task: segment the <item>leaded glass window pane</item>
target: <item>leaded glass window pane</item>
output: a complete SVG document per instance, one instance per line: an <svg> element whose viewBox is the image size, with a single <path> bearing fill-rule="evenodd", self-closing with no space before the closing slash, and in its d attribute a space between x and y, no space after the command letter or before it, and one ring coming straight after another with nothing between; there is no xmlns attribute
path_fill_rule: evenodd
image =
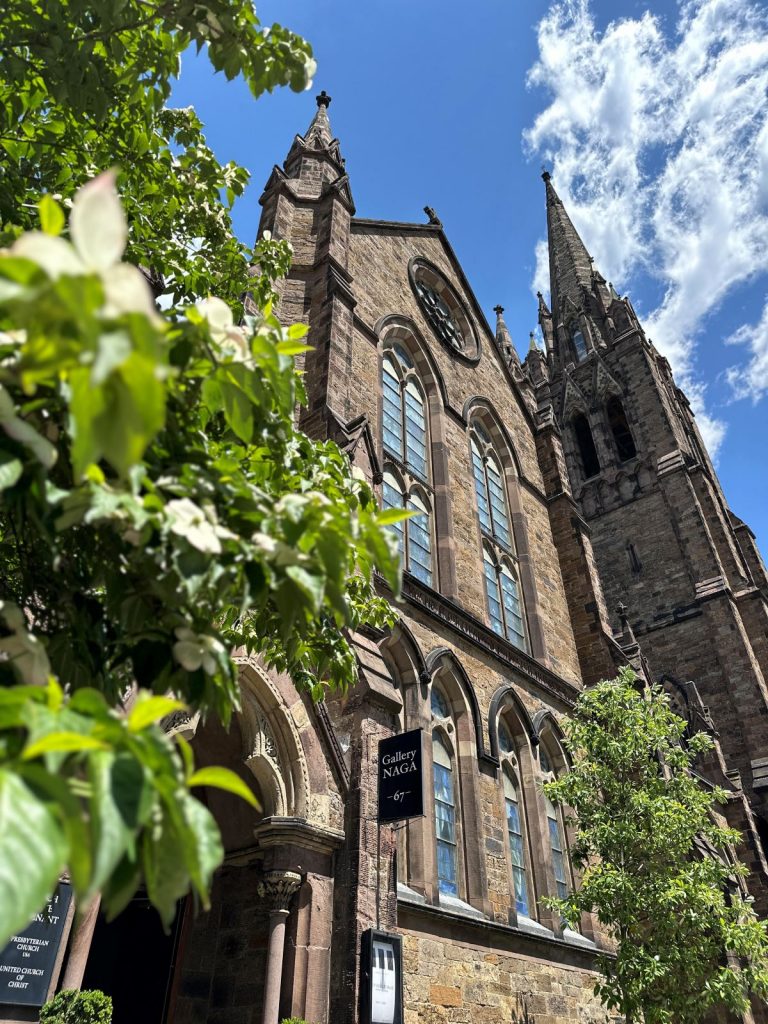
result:
<svg viewBox="0 0 768 1024"><path fill-rule="evenodd" d="M498 467L493 459L489 457L486 461L486 469L491 508L493 536L507 546L511 548L511 538L502 478Z"/></svg>
<svg viewBox="0 0 768 1024"><path fill-rule="evenodd" d="M504 637L504 626L497 571L486 552L484 563L484 569L486 589L491 625L496 632Z"/></svg>
<svg viewBox="0 0 768 1024"><path fill-rule="evenodd" d="M422 501L416 496L411 496L407 505L421 514L407 520L408 542L408 570L426 584L431 585L432 578L431 541L430 517Z"/></svg>
<svg viewBox="0 0 768 1024"><path fill-rule="evenodd" d="M441 691L434 685L431 691L431 709L434 716L445 719L449 718L450 714L448 703Z"/></svg>
<svg viewBox="0 0 768 1024"><path fill-rule="evenodd" d="M435 809L435 829L437 849L438 891L451 895L458 895L456 872L457 857L456 846L456 813L452 770L450 766L450 755L439 735L435 735L433 742L433 770ZM449 764L441 763L447 760Z"/></svg>
<svg viewBox="0 0 768 1024"><path fill-rule="evenodd" d="M573 328L571 335L578 362L587 357L587 345L583 334L580 328L577 326Z"/></svg>
<svg viewBox="0 0 768 1024"><path fill-rule="evenodd" d="M507 817L507 828L510 847L513 871L513 885L517 912L528 916L529 910L525 855L519 803L516 788L510 774L505 769L504 776L505 801Z"/></svg>
<svg viewBox="0 0 768 1024"><path fill-rule="evenodd" d="M518 584L507 567L503 566L499 575L501 590L507 638L514 644L523 650L527 649Z"/></svg>
<svg viewBox="0 0 768 1024"><path fill-rule="evenodd" d="M399 379L390 359L385 357L383 364L383 442L384 446L389 452L402 460L403 456L402 400Z"/></svg>
<svg viewBox="0 0 768 1024"><path fill-rule="evenodd" d="M427 460L426 427L423 398L417 386L413 381L409 381L405 391L405 427L406 431L405 446L406 450L405 459L408 466L423 479L427 479Z"/></svg>
<svg viewBox="0 0 768 1024"><path fill-rule="evenodd" d="M395 476L390 473L385 473L383 483L383 491L382 495L384 508L404 508L403 496L398 482ZM403 520L388 527L397 537L399 550L402 558L404 551L404 539Z"/></svg>
<svg viewBox="0 0 768 1024"><path fill-rule="evenodd" d="M564 846L560 824L556 810L553 804L547 798L547 814L553 865L557 894L558 898L565 898L568 892L565 862Z"/></svg>
<svg viewBox="0 0 768 1024"><path fill-rule="evenodd" d="M471 442L471 450L473 473L478 512L482 528L488 532L492 532L490 509L490 502L486 482L485 471L482 457L474 439Z"/></svg>

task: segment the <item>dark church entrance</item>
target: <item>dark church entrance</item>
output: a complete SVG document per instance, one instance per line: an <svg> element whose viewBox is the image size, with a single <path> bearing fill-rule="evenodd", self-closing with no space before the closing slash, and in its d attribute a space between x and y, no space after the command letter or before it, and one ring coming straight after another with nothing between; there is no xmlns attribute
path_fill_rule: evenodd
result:
<svg viewBox="0 0 768 1024"><path fill-rule="evenodd" d="M114 921L110 922L100 915L94 934L82 986L86 989L100 989L112 997L114 1010L113 1024L167 1024L174 964L176 960L183 909L178 912L168 935L164 934L159 916L146 897L137 895Z"/></svg>

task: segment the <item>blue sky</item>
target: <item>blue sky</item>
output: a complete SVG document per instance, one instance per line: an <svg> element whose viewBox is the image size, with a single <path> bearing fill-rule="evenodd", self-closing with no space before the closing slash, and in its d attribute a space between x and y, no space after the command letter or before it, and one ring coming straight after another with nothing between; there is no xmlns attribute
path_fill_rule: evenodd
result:
<svg viewBox="0 0 768 1024"><path fill-rule="evenodd" d="M541 255L546 223L540 165L545 161L600 269L632 300L695 403L700 424L717 455L718 470L732 509L750 524L768 553L768 120L765 99L768 80L768 15L757 0L692 0L682 11L676 2L491 0L470 5L452 0L295 0L257 4L262 22L279 21L311 40L318 63L314 89L299 96L284 90L254 102L243 85L212 74L205 58L186 57L173 102L195 105L219 160L234 159L252 171L251 185L235 209L235 229L243 241L253 242L259 219L258 197L274 163L282 163L294 134L305 130L315 110L313 95L323 88L334 98L329 112L334 132L340 139L359 216L424 222L423 205L434 206L490 321L494 304L500 303L521 353L536 322L535 286L545 284Z"/></svg>

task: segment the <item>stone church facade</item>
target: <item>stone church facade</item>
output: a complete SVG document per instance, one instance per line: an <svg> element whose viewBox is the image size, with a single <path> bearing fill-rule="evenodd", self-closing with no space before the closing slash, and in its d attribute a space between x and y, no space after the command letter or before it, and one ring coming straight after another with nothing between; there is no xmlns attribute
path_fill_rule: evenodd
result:
<svg viewBox="0 0 768 1024"><path fill-rule="evenodd" d="M570 932L540 901L573 885L568 828L540 785L566 767L559 723L583 688L627 665L665 686L677 711L717 741L698 769L705 780L729 791L722 814L744 836L737 855L750 866L749 888L761 913L768 913L768 578L749 527L730 511L687 401L632 309L596 269L545 173L552 307L538 297L545 351L533 344L521 363L498 306L490 327L433 210L422 225L356 218L349 180L322 93L314 119L266 184L260 230L291 241L295 257L277 309L283 323L307 322L311 347L302 365L310 401L299 422L312 437L335 439L377 489L381 502L418 510L400 532L405 568L397 625L386 635L368 631L355 636L360 682L347 694L315 706L284 679L245 659L242 664L243 709L229 733L211 724L185 723L201 762L230 765L250 783L263 808L259 814L223 792L209 795L228 849L208 914L180 913L156 1024L274 1024L293 1015L313 1024L356 1024L360 1019L361 933L374 927L403 936L404 1024L597 1024L608 1019L594 996L595 958L606 938L591 918ZM428 813L397 828L377 825L377 746L382 737L423 728ZM764 1008L755 1007L754 1021L768 1021Z"/></svg>

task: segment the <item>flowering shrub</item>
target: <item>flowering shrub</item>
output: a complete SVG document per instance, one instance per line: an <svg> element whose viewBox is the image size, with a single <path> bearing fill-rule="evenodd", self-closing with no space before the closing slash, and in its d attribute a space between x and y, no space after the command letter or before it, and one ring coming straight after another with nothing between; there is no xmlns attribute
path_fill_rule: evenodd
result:
<svg viewBox="0 0 768 1024"><path fill-rule="evenodd" d="M67 866L81 906L100 892L109 915L121 910L141 880L166 923L191 884L206 905L211 877L222 856L219 832L208 810L190 792L197 785L219 785L254 801L243 781L223 769L195 770L187 743L169 739L156 723L183 705L228 720L240 696L230 650L244 646L320 699L326 686L343 687L355 679L355 660L344 631L366 622L384 626L392 612L371 590L374 565L398 588L398 551L385 525L404 513L378 511L371 489L334 444L311 442L293 426L294 407L304 394L291 357L303 350L304 327L281 328L267 300L264 309L237 326L228 305L213 297L160 316L141 271L121 260L128 232L111 172L87 184L74 198L66 239L62 209L49 197L40 204L42 230L24 234L0 255L0 696L0 897L0 945L32 916ZM260 245L263 266L285 269L287 249L266 238ZM129 714L122 711L122 696L138 685ZM254 293L269 296L270 280L254 279Z"/></svg>

